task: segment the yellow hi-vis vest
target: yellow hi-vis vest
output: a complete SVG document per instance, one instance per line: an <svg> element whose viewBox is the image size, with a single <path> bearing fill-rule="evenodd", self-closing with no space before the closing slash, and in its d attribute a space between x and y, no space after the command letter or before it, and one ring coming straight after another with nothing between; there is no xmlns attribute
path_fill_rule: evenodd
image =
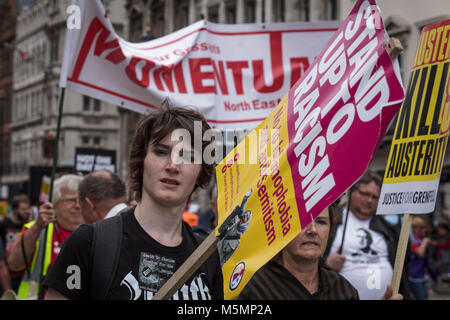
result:
<svg viewBox="0 0 450 320"><path fill-rule="evenodd" d="M50 222L47 227L42 230L36 243L36 247L31 266L30 273L26 272L23 277L18 289L17 296L20 299L30 299L29 294L36 295L36 300L39 295L40 284L44 277L47 273L51 260L52 246L53 238L54 222ZM36 222L33 221L26 224L23 228L30 228ZM36 286L33 288L30 286Z"/></svg>

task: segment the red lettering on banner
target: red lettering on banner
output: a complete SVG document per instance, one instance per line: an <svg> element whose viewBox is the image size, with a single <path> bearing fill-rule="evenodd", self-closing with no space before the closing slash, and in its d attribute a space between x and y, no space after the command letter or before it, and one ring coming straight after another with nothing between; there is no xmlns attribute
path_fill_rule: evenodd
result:
<svg viewBox="0 0 450 320"><path fill-rule="evenodd" d="M201 68L203 66L211 66L212 62L210 58L194 58L189 60L189 65L194 93L216 93L216 88L214 84L209 86L203 84L203 80L207 80L210 79L214 80L214 71L202 71Z"/></svg>
<svg viewBox="0 0 450 320"><path fill-rule="evenodd" d="M129 63L125 69L125 72L129 79L140 86L146 88L149 86L150 78L150 71L155 65L156 64L152 61L141 57L132 56L130 63ZM140 61L144 61L144 65L141 69L141 79L137 78L136 70L136 66Z"/></svg>
<svg viewBox="0 0 450 320"><path fill-rule="evenodd" d="M270 49L271 63L273 84L270 86L266 85L264 78L264 71L263 60L256 60L252 61L252 63L254 74L254 82L253 80L255 90L261 93L270 93L275 92L281 89L283 85L284 81L284 76L282 56L282 37L281 32L274 32L270 34Z"/></svg>
<svg viewBox="0 0 450 320"><path fill-rule="evenodd" d="M224 107L225 111L233 111L231 112L240 111L251 111L251 107L249 103L246 101L242 101L238 103L232 103L229 101L224 101Z"/></svg>
<svg viewBox="0 0 450 320"><path fill-rule="evenodd" d="M161 65L157 63L169 59L169 54L149 58L133 55L124 70L126 75L130 80L143 88L147 88L152 85L159 91L178 92L184 94L188 93L184 72L190 72L192 83L193 93L201 94L219 93L223 95L230 95L230 86L234 85L235 95L243 95L252 88L244 88L244 72L253 72L253 86L256 91L262 93L271 93L279 91L283 87L285 74L283 69L282 48L282 32L270 32L269 37L271 69L264 68L263 60L241 60L229 61L219 60L215 61L208 57L182 59L175 65ZM104 25L98 17L94 17L88 29L75 64L71 80L78 80L88 55L93 46L93 55L100 57L106 53L105 59L116 65L127 60L123 52L118 38L108 39L112 32ZM300 78L302 73L308 68L309 64L307 57L290 57L291 75L290 82L291 86ZM190 51L208 51L212 53L221 53L218 46L206 43L201 43L185 49L174 49L171 54L184 56ZM254 103L249 101L254 109L272 108L272 103L258 100ZM265 83L271 71L272 84ZM189 69L185 71L183 64L187 65ZM152 76L154 83L150 82ZM177 89L174 84L175 79Z"/></svg>
<svg viewBox="0 0 450 320"><path fill-rule="evenodd" d="M214 72L215 78L216 78L220 88L223 95L228 95L228 89L227 85L226 76L224 69L224 65L223 61L217 61L218 67L218 69L215 62L214 64L214 60L212 60L212 64Z"/></svg>
<svg viewBox="0 0 450 320"><path fill-rule="evenodd" d="M298 58L292 58L290 59L291 71L291 76L290 87L294 86L295 83L299 80L302 75L309 67L309 62L307 57L300 57Z"/></svg>
<svg viewBox="0 0 450 320"><path fill-rule="evenodd" d="M94 41L96 35L100 32L99 36L96 43L94 53L95 55L100 56L105 50L117 48L108 54L105 58L115 64L118 64L126 59L121 49L117 39L114 39L108 42L105 41L111 33L101 22L96 16L92 21L89 27L82 45L76 62L72 76L73 79L78 79L82 69L85 61Z"/></svg>
<svg viewBox="0 0 450 320"><path fill-rule="evenodd" d="M155 83L159 91L164 91L164 88L162 82L160 78L162 78L164 81L167 87L170 92L174 92L174 87L173 83L172 76L173 65L166 66L164 65L159 68L154 70L154 75Z"/></svg>
<svg viewBox="0 0 450 320"><path fill-rule="evenodd" d="M116 64L121 62L126 59L122 51L117 38L110 41L106 41L110 34L110 31L108 30L102 25L102 31L99 36L94 49L94 55L99 56L106 50L117 48L107 55L106 59Z"/></svg>
<svg viewBox="0 0 450 320"><path fill-rule="evenodd" d="M176 83L177 83L178 89L180 93L187 93L186 85L185 83L182 64L181 62L175 66L174 70Z"/></svg>
<svg viewBox="0 0 450 320"><path fill-rule="evenodd" d="M227 65L227 68L232 70L232 73L234 81L236 92L236 94L241 95L245 94L244 93L243 86L243 82L242 69L248 68L249 64L248 65L248 61L228 61L226 65Z"/></svg>
<svg viewBox="0 0 450 320"><path fill-rule="evenodd" d="M254 110L266 109L270 108L274 108L278 105L281 100L280 98L276 100L264 100L256 99L252 100L252 105Z"/></svg>

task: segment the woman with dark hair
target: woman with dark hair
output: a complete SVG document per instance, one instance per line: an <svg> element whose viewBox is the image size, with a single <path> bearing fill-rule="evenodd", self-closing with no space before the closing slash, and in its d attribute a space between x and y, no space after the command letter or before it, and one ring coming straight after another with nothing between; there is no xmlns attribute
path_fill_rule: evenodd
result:
<svg viewBox="0 0 450 320"><path fill-rule="evenodd" d="M207 187L213 172L213 166L203 161L202 153L209 143L203 141L203 134L210 128L203 116L195 110L167 107L160 110L152 112L139 123L132 142L129 160L130 188L134 195L137 205L117 216L97 223L104 224L118 219L122 220L121 246L117 266L109 281L94 284L95 280L90 254L93 243L93 229L91 225L82 226L67 242L45 283L49 288L47 299L134 299L149 300L194 251L200 242L186 223L182 221L182 214L190 196L197 187ZM172 299L183 300L195 300L223 299L223 281L217 251L196 271L174 295ZM80 266L79 273L81 277L77 290L66 287L73 275L65 271L72 265ZM92 294L92 287L109 287L100 297ZM202 136L194 136L199 131ZM196 151L195 146L202 146ZM202 130L194 130L198 126Z"/></svg>
<svg viewBox="0 0 450 320"><path fill-rule="evenodd" d="M277 255L254 274L252 278L239 296L238 300L355 300L359 300L358 292L347 280L336 272L325 268L320 262L322 256L326 248L331 225L333 208L331 206L322 211L320 215L313 221ZM383 299L402 299L401 295L392 296L392 290L389 286Z"/></svg>

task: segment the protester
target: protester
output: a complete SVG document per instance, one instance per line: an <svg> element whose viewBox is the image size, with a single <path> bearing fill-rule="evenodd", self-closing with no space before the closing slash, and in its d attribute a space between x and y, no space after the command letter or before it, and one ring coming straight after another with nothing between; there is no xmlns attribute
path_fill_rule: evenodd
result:
<svg viewBox="0 0 450 320"><path fill-rule="evenodd" d="M205 130L210 128L203 116L196 111L180 108L164 107L145 116L138 126L132 142L129 162L130 182L130 189L135 192L136 206L115 217L98 222L92 225L84 225L70 236L44 283L48 290L47 299L151 299L154 294L194 251L199 242L188 225L182 221L182 214L190 196L196 188L207 186L213 173L213 166L203 162L199 163L190 161L198 153L202 153L209 144L204 140L201 145L202 150L194 150L194 139L202 139ZM194 299L223 299L223 281L217 252L214 252L174 295L173 299L187 300ZM105 226L123 227L120 233L104 233L112 239L108 243L119 241L120 245L105 252L94 239L101 239L99 232ZM80 281L73 285L67 286L74 277L66 271L73 265L79 266ZM190 139L180 141L171 139L176 129L183 129L190 133ZM194 136L194 123L202 128L200 137ZM101 260L89 255L92 250L99 253ZM102 264L102 260L118 262L111 264Z"/></svg>
<svg viewBox="0 0 450 320"><path fill-rule="evenodd" d="M348 215L346 209L341 210L337 215L331 230L325 255L325 265L332 270L338 271L343 276L358 290L359 296L362 300L376 300L382 297L387 286L391 283L399 235L395 228L380 215L375 215L382 183L381 177L368 170L351 189L350 208ZM403 272L400 288L400 293L407 299L411 298L407 280L407 272ZM348 216L343 248L340 248L342 242L346 217ZM404 271L407 267L407 261L405 261Z"/></svg>
<svg viewBox="0 0 450 320"><path fill-rule="evenodd" d="M198 214L188 211L184 211L182 215L182 220L188 224L191 228L199 226L198 225L199 219Z"/></svg>
<svg viewBox="0 0 450 320"><path fill-rule="evenodd" d="M4 247L2 239L0 237L0 295L5 291L11 289L10 278L7 265L6 262L6 256Z"/></svg>
<svg viewBox="0 0 450 320"><path fill-rule="evenodd" d="M412 242L410 254L409 274L408 278L411 290L416 300L426 300L428 297L426 275L426 269L430 255L430 247L431 239L425 236L426 222L421 216L415 216L412 218L411 227L412 230L410 238Z"/></svg>
<svg viewBox="0 0 450 320"><path fill-rule="evenodd" d="M0 235L6 248L8 248L14 241L17 237L21 231L24 224L30 221L32 217L32 212L28 196L21 194L13 197L11 203L12 212L5 217L0 223Z"/></svg>
<svg viewBox="0 0 450 320"><path fill-rule="evenodd" d="M78 188L78 193L81 212L86 223L91 223L115 216L116 214L127 207L126 200L126 187L124 183L116 174L106 170L101 170L90 173L84 177Z"/></svg>
<svg viewBox="0 0 450 320"><path fill-rule="evenodd" d="M433 240L431 242L436 251L435 252L435 257L436 261L439 271L438 279L442 280L442 278L448 278L450 275L450 234L449 225L445 222L439 222L437 229L437 237Z"/></svg>
<svg viewBox="0 0 450 320"><path fill-rule="evenodd" d="M218 223L218 219L217 198L217 185L216 184L211 188L210 197L210 206L208 210L204 212L200 213L199 218L198 232L203 232L204 234L208 234L215 229Z"/></svg>
<svg viewBox="0 0 450 320"><path fill-rule="evenodd" d="M11 203L12 212L0 223L0 236L3 242L5 251L12 245L20 233L22 229L24 224L30 221L32 217L32 211L30 205L30 201L27 195L21 194L13 197ZM10 280L11 290L17 291L22 278L23 274L22 272L15 272L12 271L8 272Z"/></svg>
<svg viewBox="0 0 450 320"><path fill-rule="evenodd" d="M36 283L38 286L37 294L42 295L45 293L41 290L42 279L47 273L56 259L63 244L69 235L83 223L83 220L78 200L78 186L82 179L81 176L68 174L61 177L54 181L54 187L52 199L52 203L46 202L40 206L37 219L25 225L22 232L8 251L7 258L8 265L10 269L17 272L27 271L20 284L17 294L19 298L26 299L30 290L30 286Z"/></svg>
<svg viewBox="0 0 450 320"><path fill-rule="evenodd" d="M198 227L199 221L199 214L200 208L199 204L195 201L191 200L192 201L189 201L184 210L182 216L182 220L187 223L194 231L194 228Z"/></svg>
<svg viewBox="0 0 450 320"><path fill-rule="evenodd" d="M252 278L240 294L238 300L260 300L264 299L273 300L359 300L358 291L343 277L336 272L325 268L318 263L326 248L331 225L330 211L334 209L330 207L323 210L319 216L313 221L277 255L254 274ZM402 300L402 295L392 295L392 288L388 287L382 299Z"/></svg>

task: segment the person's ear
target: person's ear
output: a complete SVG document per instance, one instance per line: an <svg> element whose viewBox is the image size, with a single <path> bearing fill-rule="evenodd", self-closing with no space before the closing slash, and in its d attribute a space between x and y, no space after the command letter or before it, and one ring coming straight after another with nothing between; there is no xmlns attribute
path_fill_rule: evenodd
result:
<svg viewBox="0 0 450 320"><path fill-rule="evenodd" d="M91 209L94 209L95 206L93 202L87 197L84 198L86 199L84 199L88 205Z"/></svg>

